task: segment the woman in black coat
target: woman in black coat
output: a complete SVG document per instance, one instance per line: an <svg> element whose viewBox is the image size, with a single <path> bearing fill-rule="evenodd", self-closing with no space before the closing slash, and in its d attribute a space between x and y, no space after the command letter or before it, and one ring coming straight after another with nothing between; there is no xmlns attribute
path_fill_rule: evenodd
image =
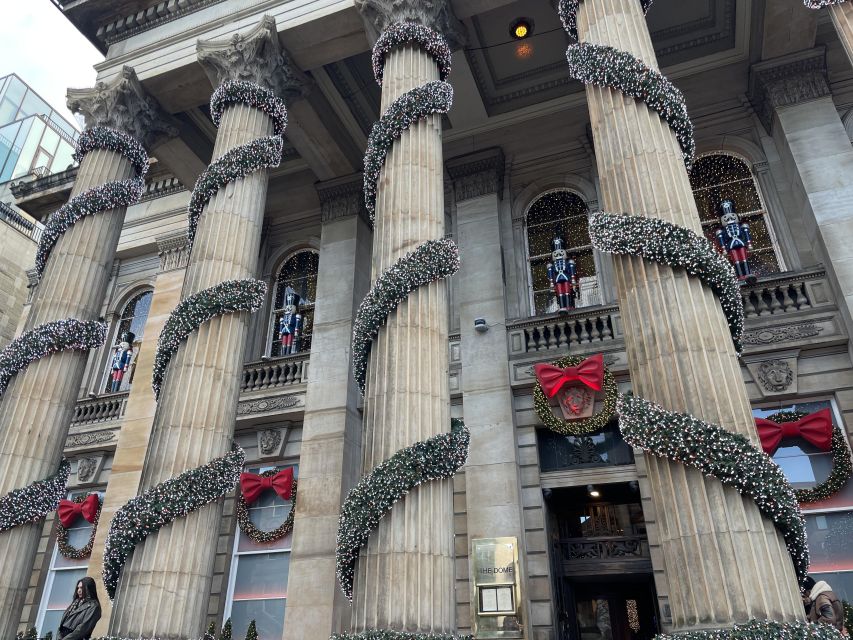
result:
<svg viewBox="0 0 853 640"><path fill-rule="evenodd" d="M61 620L58 635L58 640L88 640L101 616L101 608L97 595L95 582L92 578L87 576L78 581L75 590L74 598L71 604L65 611Z"/></svg>

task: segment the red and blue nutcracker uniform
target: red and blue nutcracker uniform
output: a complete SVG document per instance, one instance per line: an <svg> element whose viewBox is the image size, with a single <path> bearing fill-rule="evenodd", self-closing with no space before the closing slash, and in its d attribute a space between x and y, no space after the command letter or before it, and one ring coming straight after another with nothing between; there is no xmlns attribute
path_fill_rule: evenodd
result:
<svg viewBox="0 0 853 640"><path fill-rule="evenodd" d="M559 312L564 313L575 308L576 301L580 296L575 261L569 257L561 238L557 237L552 242L552 262L547 263L547 271L549 282L557 300Z"/></svg>
<svg viewBox="0 0 853 640"><path fill-rule="evenodd" d="M300 296L292 292L288 292L286 296L284 312L279 321L279 333L281 345L281 355L296 354L299 350L299 338L302 328L302 317L298 312L298 308L300 301Z"/></svg>
<svg viewBox="0 0 853 640"><path fill-rule="evenodd" d="M113 356L111 366L112 372L110 390L114 393L119 391L124 374L128 369L132 359L133 353L132 344L135 338L134 334L130 332L126 332L121 335L121 343L116 349Z"/></svg>
<svg viewBox="0 0 853 640"><path fill-rule="evenodd" d="M740 222L739 218L734 209L734 203L730 200L725 200L720 205L721 213L720 220L723 226L716 234L721 249L726 252L735 269L738 279L742 281L753 279L748 262L749 253L752 249L751 239L748 224Z"/></svg>

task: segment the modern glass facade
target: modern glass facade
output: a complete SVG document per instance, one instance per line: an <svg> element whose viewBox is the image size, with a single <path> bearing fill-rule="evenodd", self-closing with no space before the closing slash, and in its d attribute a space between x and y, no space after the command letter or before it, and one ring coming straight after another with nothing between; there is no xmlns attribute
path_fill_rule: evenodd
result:
<svg viewBox="0 0 853 640"><path fill-rule="evenodd" d="M34 172L40 175L46 175L64 170L74 162L72 157L78 133L74 126L62 117L31 88L16 75L11 74L0 79L0 184Z"/></svg>

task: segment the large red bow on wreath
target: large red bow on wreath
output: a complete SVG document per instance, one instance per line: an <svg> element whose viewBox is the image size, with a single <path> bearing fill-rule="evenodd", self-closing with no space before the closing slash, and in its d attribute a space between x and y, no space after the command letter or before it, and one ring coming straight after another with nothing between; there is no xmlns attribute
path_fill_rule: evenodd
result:
<svg viewBox="0 0 853 640"><path fill-rule="evenodd" d="M601 391L603 383L604 373L603 354L598 354L585 360L576 367L561 368L548 364L536 364L534 368L535 374L548 398L553 398L564 385L577 381L596 391Z"/></svg>
<svg viewBox="0 0 853 640"><path fill-rule="evenodd" d="M63 527L67 528L71 526L77 518L82 516L85 520L92 524L95 521L100 503L99 498L97 494L90 494L84 501L80 503L65 499L61 500L57 510L60 521Z"/></svg>
<svg viewBox="0 0 853 640"><path fill-rule="evenodd" d="M768 455L773 455L783 439L788 438L802 437L823 451L829 451L831 448L833 427L830 409L827 408L804 417L797 421L778 423L762 418L756 418L756 424L763 449Z"/></svg>
<svg viewBox="0 0 853 640"><path fill-rule="evenodd" d="M273 490L283 499L288 501L291 497L293 478L293 468L291 467L270 476L265 476L249 473L241 473L240 478L240 487L246 504L253 504L265 490Z"/></svg>

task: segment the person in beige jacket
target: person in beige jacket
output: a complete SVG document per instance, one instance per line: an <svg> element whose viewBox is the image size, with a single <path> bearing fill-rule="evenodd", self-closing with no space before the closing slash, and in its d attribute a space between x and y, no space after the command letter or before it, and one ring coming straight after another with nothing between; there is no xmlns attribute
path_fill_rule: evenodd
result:
<svg viewBox="0 0 853 640"><path fill-rule="evenodd" d="M843 606L840 600L825 581L814 582L810 578L806 583L806 596L812 602L808 615L809 621L815 623L830 624L840 631L844 632L844 613ZM814 585L809 588L811 582Z"/></svg>

